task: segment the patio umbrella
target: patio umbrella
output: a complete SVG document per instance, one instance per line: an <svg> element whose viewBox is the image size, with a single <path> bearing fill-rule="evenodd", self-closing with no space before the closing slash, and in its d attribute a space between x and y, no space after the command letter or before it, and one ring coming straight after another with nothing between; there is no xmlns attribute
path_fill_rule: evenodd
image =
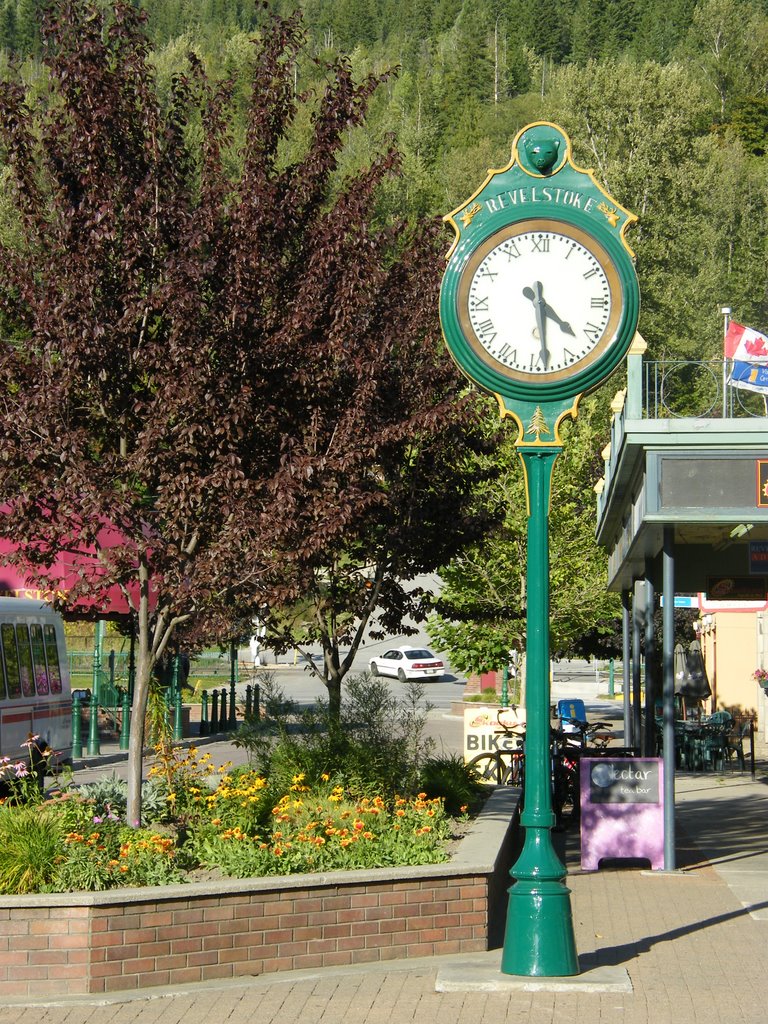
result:
<svg viewBox="0 0 768 1024"><path fill-rule="evenodd" d="M697 640L693 640L688 650L688 674L690 678L691 691L685 696L698 697L701 701L712 696L712 691L701 652L701 646Z"/></svg>
<svg viewBox="0 0 768 1024"><path fill-rule="evenodd" d="M681 688L686 686L688 682L688 669L686 653L682 644L678 643L674 646L673 658L675 689L675 695L684 692Z"/></svg>
<svg viewBox="0 0 768 1024"><path fill-rule="evenodd" d="M675 650L675 693L687 697L703 700L711 696L711 691L699 641L695 640L691 643L685 659L686 666L684 678L680 680L677 669L677 646Z"/></svg>

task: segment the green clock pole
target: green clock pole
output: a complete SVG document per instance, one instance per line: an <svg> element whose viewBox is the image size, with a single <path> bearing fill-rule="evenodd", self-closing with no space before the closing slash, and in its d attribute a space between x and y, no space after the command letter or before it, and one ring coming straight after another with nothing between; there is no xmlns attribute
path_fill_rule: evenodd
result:
<svg viewBox="0 0 768 1024"><path fill-rule="evenodd" d="M553 847L551 834L555 819L552 809L550 748L549 619L549 544L548 527L552 472L555 461L562 448L556 445L520 445L518 449L525 469L529 513L527 536L526 757L524 805L521 821L524 831L523 850L511 873L514 882L510 889L505 938L501 967L502 973L521 976L566 977L579 973L570 902L570 890L565 886L566 869Z"/></svg>

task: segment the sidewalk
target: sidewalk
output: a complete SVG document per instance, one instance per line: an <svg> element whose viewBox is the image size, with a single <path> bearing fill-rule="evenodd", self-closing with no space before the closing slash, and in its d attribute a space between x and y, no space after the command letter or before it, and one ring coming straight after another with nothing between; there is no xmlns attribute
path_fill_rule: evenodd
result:
<svg viewBox="0 0 768 1024"><path fill-rule="evenodd" d="M256 1020L261 1024L314 1024L348 1019L353 1024L402 1024L418 1020L439 1020L441 1024L496 1024L505 1021L545 1024L562 1021L577 1024L763 1024L768 1006L768 786L763 770L754 781L749 774L681 775L677 777L677 873L656 873L630 868L581 873L577 833L568 833L566 849L577 951L590 964L621 967L630 977L632 992L474 991L437 991L441 974L462 964L466 973L498 968L501 950L469 957L414 960L275 975L198 985L185 990L151 989L138 994L75 998L55 1005L0 1006L0 1024L151 1024L214 1024Z"/></svg>

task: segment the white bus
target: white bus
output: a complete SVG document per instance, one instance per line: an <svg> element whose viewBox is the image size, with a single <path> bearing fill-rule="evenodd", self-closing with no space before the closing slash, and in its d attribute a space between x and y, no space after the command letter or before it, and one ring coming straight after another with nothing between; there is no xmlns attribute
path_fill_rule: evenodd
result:
<svg viewBox="0 0 768 1024"><path fill-rule="evenodd" d="M30 759L29 742L31 737L39 737L38 745L41 749L47 745L53 751L51 766L72 762L72 705L68 663L62 618L47 604L38 600L0 597L0 758L10 758L12 763Z"/></svg>

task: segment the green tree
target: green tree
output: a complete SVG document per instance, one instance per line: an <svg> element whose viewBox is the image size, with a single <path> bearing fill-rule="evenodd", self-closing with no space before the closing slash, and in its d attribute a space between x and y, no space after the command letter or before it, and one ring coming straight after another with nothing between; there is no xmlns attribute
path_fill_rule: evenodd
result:
<svg viewBox="0 0 768 1024"><path fill-rule="evenodd" d="M650 60L665 63L671 59L678 45L689 30L693 11L696 6L696 0L671 0L663 3L658 0L647 0L637 13L637 29L627 54L639 60Z"/></svg>
<svg viewBox="0 0 768 1024"><path fill-rule="evenodd" d="M13 46L18 53L26 56L36 52L39 48L39 26L41 15L41 3L36 0L15 0L16 8L14 22L14 33Z"/></svg>
<svg viewBox="0 0 768 1024"><path fill-rule="evenodd" d="M536 54L555 62L561 61L571 49L569 5L563 0L525 0L521 12L526 38L530 46Z"/></svg>
<svg viewBox="0 0 768 1024"><path fill-rule="evenodd" d="M478 0L465 0L453 28L446 37L443 88L443 102L447 111L456 112L470 100L481 102L494 100L494 70L490 42L493 30L486 13L486 6Z"/></svg>
<svg viewBox="0 0 768 1024"><path fill-rule="evenodd" d="M6 0L0 8L0 49L13 50L16 46L16 5L15 0Z"/></svg>
<svg viewBox="0 0 768 1024"><path fill-rule="evenodd" d="M602 56L605 43L608 26L606 11L609 5L605 0L578 0L573 17L572 56L577 63L583 64L590 60L596 60Z"/></svg>
<svg viewBox="0 0 768 1024"><path fill-rule="evenodd" d="M527 514L522 467L513 445L513 431L509 429L498 459L502 470L498 480L485 489L485 499L506 509L503 524L479 543L462 552L440 572L445 584L437 604L437 613L428 626L435 645L448 652L453 666L468 673L502 668L508 661L510 650L524 651L526 635L526 546ZM605 556L594 540L595 510L593 487L603 470L601 453L607 428L606 394L582 403L579 418L567 431L563 452L555 466L550 517L551 656L555 658L594 650L600 636L613 634L620 611L616 595L607 593Z"/></svg>
<svg viewBox="0 0 768 1024"><path fill-rule="evenodd" d="M713 101L692 65L625 61L592 62L584 68L559 69L547 100L548 118L563 124L573 138L577 161L593 168L614 196L640 217L631 242L636 252L642 299L640 330L651 346L650 357L707 358L720 354L722 329L718 307L725 302L740 311L763 309L765 290L765 244L764 171L760 161L747 159L742 146L711 134Z"/></svg>
<svg viewBox="0 0 768 1024"><path fill-rule="evenodd" d="M764 93L768 84L768 19L762 11L756 10L748 0L705 0L694 9L689 30L681 49L701 70L717 96L720 118L724 121L730 102L738 95L758 95Z"/></svg>
<svg viewBox="0 0 768 1024"><path fill-rule="evenodd" d="M334 26L337 44L341 49L350 50L359 44L369 46L375 42L379 33L379 25L374 0L339 0L334 6Z"/></svg>
<svg viewBox="0 0 768 1024"><path fill-rule="evenodd" d="M736 99L731 106L730 127L751 154L763 157L768 149L768 97L751 95Z"/></svg>
<svg viewBox="0 0 768 1024"><path fill-rule="evenodd" d="M574 66L556 70L545 103L547 118L563 125L573 139L577 163L592 167L607 190L640 218L631 243L636 252L642 299L640 329L655 355L701 356L701 294L695 288L704 254L693 241L701 224L699 203L701 172L707 156L701 145L710 123L711 106L693 70L678 64L664 65L626 60L590 62L582 69Z"/></svg>

